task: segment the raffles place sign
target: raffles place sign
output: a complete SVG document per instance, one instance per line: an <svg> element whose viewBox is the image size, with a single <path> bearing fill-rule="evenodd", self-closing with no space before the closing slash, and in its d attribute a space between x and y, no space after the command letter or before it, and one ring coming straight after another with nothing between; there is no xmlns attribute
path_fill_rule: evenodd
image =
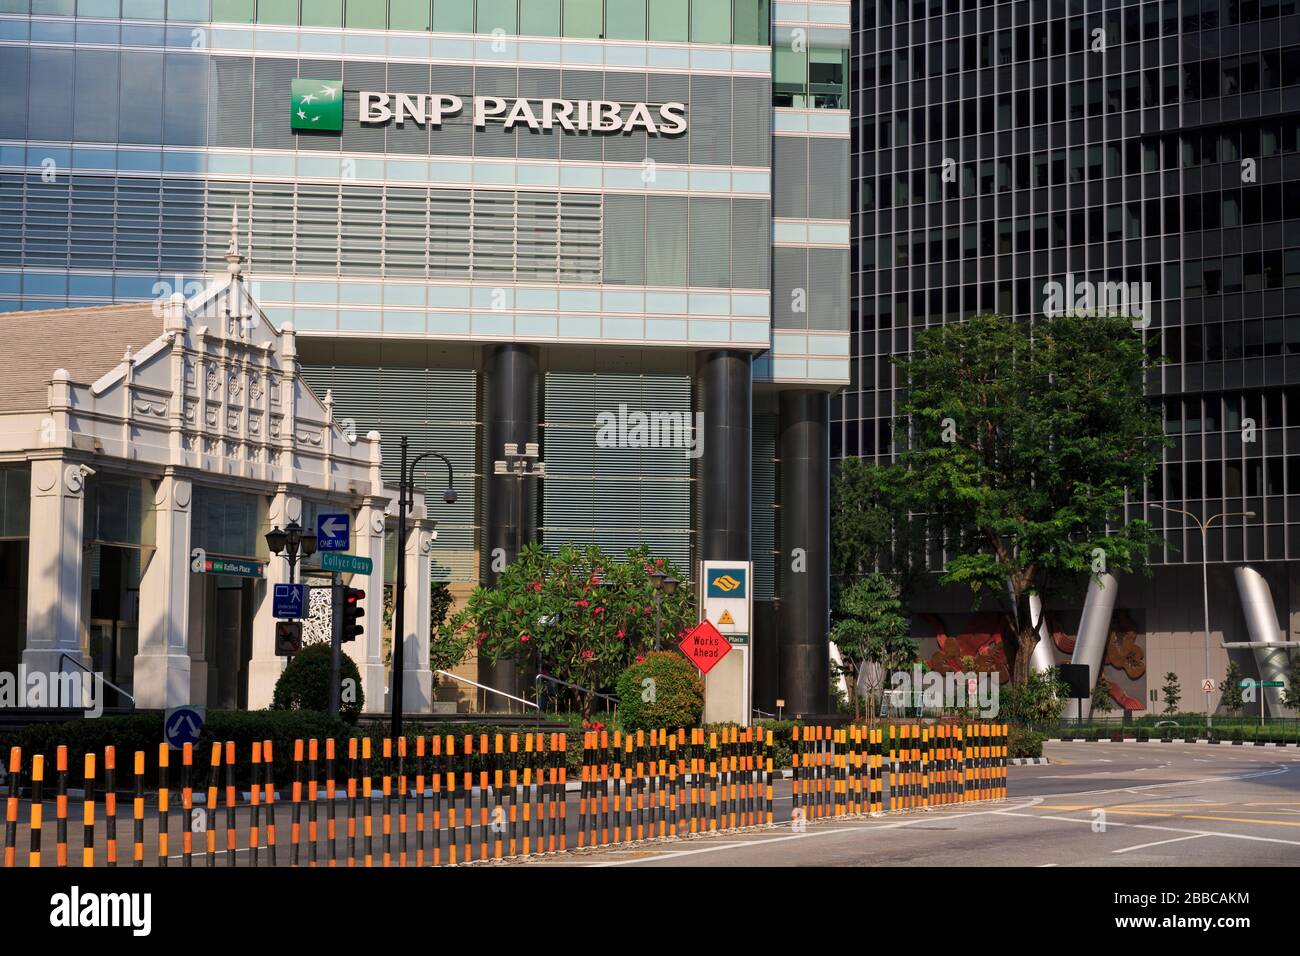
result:
<svg viewBox="0 0 1300 956"><path fill-rule="evenodd" d="M398 93L361 91L357 94L359 123L364 126L411 124L439 128L446 119L470 113L474 127L485 128L489 122L500 123L508 130L520 125L532 130L560 130L568 133L583 132L611 134L641 130L652 136L677 136L687 131L686 104L677 101L654 105L640 102L628 104L607 100L529 99L479 95L468 99L449 94ZM291 128L300 131L341 132L344 94L341 81L297 78L291 81Z"/></svg>

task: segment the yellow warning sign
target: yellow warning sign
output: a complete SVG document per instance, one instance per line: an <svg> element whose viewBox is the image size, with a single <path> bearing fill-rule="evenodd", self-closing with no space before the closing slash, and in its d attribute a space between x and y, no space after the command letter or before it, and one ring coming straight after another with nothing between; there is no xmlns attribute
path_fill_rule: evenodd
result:
<svg viewBox="0 0 1300 956"><path fill-rule="evenodd" d="M729 610L724 609L718 621L718 625L734 625L734 620L730 614Z"/></svg>

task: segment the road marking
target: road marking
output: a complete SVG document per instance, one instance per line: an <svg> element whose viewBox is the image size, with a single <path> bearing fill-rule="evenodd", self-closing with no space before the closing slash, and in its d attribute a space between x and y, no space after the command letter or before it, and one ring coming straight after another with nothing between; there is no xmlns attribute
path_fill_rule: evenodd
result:
<svg viewBox="0 0 1300 956"><path fill-rule="evenodd" d="M1121 854L1167 844L1202 838L1207 835L1198 833L1185 836L1177 837L1128 847L1112 851L1113 854Z"/></svg>
<svg viewBox="0 0 1300 956"><path fill-rule="evenodd" d="M1187 819L1197 819L1258 824L1276 825L1292 827L1300 827L1300 821L1293 821L1253 819L1245 819L1238 817L1203 815L1193 815L1189 814L1183 816Z"/></svg>
<svg viewBox="0 0 1300 956"><path fill-rule="evenodd" d="M1285 845L1300 846L1300 841L1200 829L1194 830L1178 827L1111 821L1107 826L1128 827L1186 834L1194 834L1257 842L1276 843ZM1045 820L1092 825L1094 821L1090 819L1082 819L1051 815L1040 815L1021 813L1010 810L1003 810L1003 815L1026 819Z"/></svg>

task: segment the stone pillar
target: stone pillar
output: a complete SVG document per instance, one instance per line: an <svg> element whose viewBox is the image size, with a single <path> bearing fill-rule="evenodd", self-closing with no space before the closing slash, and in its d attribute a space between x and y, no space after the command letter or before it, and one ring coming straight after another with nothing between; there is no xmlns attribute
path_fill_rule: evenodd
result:
<svg viewBox="0 0 1300 956"><path fill-rule="evenodd" d="M483 560L486 567L485 582L494 585L500 573L493 569L512 562L521 547L537 540L537 479L493 475L493 461L502 458L505 443L517 443L521 452L528 442L538 442L539 398L539 373L538 352L535 347L506 342L485 350L483 374L484 416L484 462L485 510ZM520 697L524 680L515 661L507 659L494 664L480 658L477 675L480 683ZM495 695L486 695L489 710L513 709L513 702Z"/></svg>
<svg viewBox="0 0 1300 956"><path fill-rule="evenodd" d="M781 606L778 617L780 697L785 700L787 714L825 714L828 710L829 656L830 469L829 464L829 399L827 393L808 390L793 390L780 393L778 452L780 460L779 497L779 538L781 551L777 568Z"/></svg>
<svg viewBox="0 0 1300 956"><path fill-rule="evenodd" d="M404 553L406 584L404 619L406 633L403 651L404 676L403 689L403 712L409 714L427 714L432 712L433 676L430 666L430 616L431 545L436 535L432 528L433 523L425 517L407 517L411 523Z"/></svg>
<svg viewBox="0 0 1300 956"><path fill-rule="evenodd" d="M80 667L61 658L64 653L78 664L90 666L82 644L84 506L84 476L80 466L61 457L31 461L29 559L26 640L21 662L29 672L84 674Z"/></svg>
<svg viewBox="0 0 1300 956"><path fill-rule="evenodd" d="M384 591L385 569L384 537L386 524L385 511L387 499L367 496L358 512L354 524L354 554L372 559L372 571L369 577L354 576L350 585L366 592L361 620L362 632L357 641L343 644L343 652L353 659L361 675L364 698L363 710L369 714L387 711L388 701L386 694L388 669L384 657ZM378 453L377 434L371 447Z"/></svg>
<svg viewBox="0 0 1300 956"><path fill-rule="evenodd" d="M252 645L248 678L248 705L253 711L271 706L275 687L290 659L275 654L275 619L273 615L274 585L290 582L288 561L284 555L270 554L265 569L265 581L257 585L257 601L252 624ZM267 513L267 528L278 526L282 528L292 521L302 522L302 499L283 490L279 490L274 496Z"/></svg>
<svg viewBox="0 0 1300 956"><path fill-rule="evenodd" d="M145 709L158 709L194 703L191 685L191 663L187 641L191 568L191 509L192 483L168 473L160 481L155 492L155 550L141 576L139 637L134 666L135 707Z"/></svg>

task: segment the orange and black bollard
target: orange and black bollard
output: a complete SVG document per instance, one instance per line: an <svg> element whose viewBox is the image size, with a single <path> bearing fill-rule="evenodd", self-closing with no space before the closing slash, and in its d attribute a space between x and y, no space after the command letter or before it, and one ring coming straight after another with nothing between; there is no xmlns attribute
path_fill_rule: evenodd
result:
<svg viewBox="0 0 1300 956"><path fill-rule="evenodd" d="M56 867L67 867L67 746L59 745L56 751Z"/></svg>
<svg viewBox="0 0 1300 956"><path fill-rule="evenodd" d="M431 762L430 773L431 805L432 866L441 866L442 828L442 783L443 779L442 748L442 737L435 735L430 738L430 758Z"/></svg>
<svg viewBox="0 0 1300 956"><path fill-rule="evenodd" d="M426 742L424 737L420 734L415 740L416 773L415 777L416 799L416 866L423 868L425 857L425 762Z"/></svg>
<svg viewBox="0 0 1300 956"><path fill-rule="evenodd" d="M398 815L398 838L399 842L398 861L399 867L406 867L408 855L407 848L408 820L406 763L407 749L407 738L403 736L397 739L397 761Z"/></svg>
<svg viewBox="0 0 1300 956"><path fill-rule="evenodd" d="M95 794L96 760L94 753L86 753L84 757L83 778L83 839L82 866L91 869L94 865L94 856Z"/></svg>
<svg viewBox="0 0 1300 956"><path fill-rule="evenodd" d="M31 812L29 824L29 867L38 869L41 865L41 853L43 814L43 799L45 760L44 755L37 754L32 757L32 783Z"/></svg>
<svg viewBox="0 0 1300 956"><path fill-rule="evenodd" d="M363 802L363 865L367 868L373 867L374 847L373 813L372 802L373 783L371 770L372 748L371 738L366 737L361 740L361 798Z"/></svg>
<svg viewBox="0 0 1300 956"><path fill-rule="evenodd" d="M326 739L325 744L326 766L325 770L326 820L326 836L329 847L329 867L337 867L337 817L336 808L337 792L335 775L336 747L336 739L331 737Z"/></svg>
<svg viewBox="0 0 1300 956"><path fill-rule="evenodd" d="M346 865L353 868L356 864L357 838L356 825L358 775L358 754L359 740L354 737L348 740L349 775L347 782L347 812L346 827L347 849Z"/></svg>
<svg viewBox="0 0 1300 956"><path fill-rule="evenodd" d="M457 861L456 775L454 766L455 736L447 735L445 739L445 753L444 757L445 779L447 794L447 826L448 864L455 865Z"/></svg>
<svg viewBox="0 0 1300 956"><path fill-rule="evenodd" d="M144 862L144 779L145 756L143 751L136 751L134 755L133 771L134 781L133 820L133 867L142 867Z"/></svg>
<svg viewBox="0 0 1300 956"><path fill-rule="evenodd" d="M381 783L382 806L381 815L381 830L383 850L382 865L386 868L391 866L392 858L392 777L391 773L392 747L392 738L384 738L382 745L382 757L384 761L384 772Z"/></svg>
<svg viewBox="0 0 1300 956"><path fill-rule="evenodd" d="M492 822L493 840L492 859L499 860L503 858L505 843L505 812L503 808L503 790L505 782L505 739L503 734L495 734L493 742L493 760L491 784L492 800Z"/></svg>
<svg viewBox="0 0 1300 956"><path fill-rule="evenodd" d="M13 746L10 751L7 768L8 778L8 791L6 801L4 854L3 859L4 867L11 868L15 865L19 798L21 767L21 749Z"/></svg>
<svg viewBox="0 0 1300 956"><path fill-rule="evenodd" d="M184 868L193 868L193 782L192 778L193 762L193 743L185 743L182 748L181 788L182 792L182 859Z"/></svg>
<svg viewBox="0 0 1300 956"><path fill-rule="evenodd" d="M274 768L272 748L272 740L263 740L263 786L264 802L267 812L267 820L265 831L269 862L272 867L277 865L275 806Z"/></svg>
<svg viewBox="0 0 1300 956"><path fill-rule="evenodd" d="M235 867L237 862L237 822L236 818L237 794L235 779L235 745L233 741L227 741L225 747L226 793L225 799L226 819L226 849L228 857L227 862L227 867Z"/></svg>
<svg viewBox="0 0 1300 956"><path fill-rule="evenodd" d="M304 751L304 739L295 739L293 753L294 777L291 790L290 827L290 865L295 868L301 864L301 829L302 783ZM255 743L254 748L254 772L256 772L257 748Z"/></svg>
<svg viewBox="0 0 1300 956"><path fill-rule="evenodd" d="M259 866L259 856L261 832L261 782L260 775L262 759L262 746L260 741L253 741L251 747L250 794L250 823L249 842L250 866L255 867Z"/></svg>
<svg viewBox="0 0 1300 956"><path fill-rule="evenodd" d="M214 742L211 750L208 788L206 794L205 814L206 850L206 865L214 868L216 857L216 817L218 786L222 752L221 742ZM115 858L115 812L108 809L108 803L112 789L112 755L110 751L106 756L106 812L109 828L109 854L110 866Z"/></svg>
<svg viewBox="0 0 1300 956"><path fill-rule="evenodd" d="M319 748L317 738L311 738L308 742L308 783L307 806L308 813L307 836L309 858L308 863L309 867L316 867L318 863L318 848L319 844L318 815L319 792L318 769Z"/></svg>
<svg viewBox="0 0 1300 956"><path fill-rule="evenodd" d="M159 831L158 836L158 861L160 867L167 867L169 859L169 837L170 793L168 777L170 746L164 742L159 744L158 769L158 801L157 814Z"/></svg>

